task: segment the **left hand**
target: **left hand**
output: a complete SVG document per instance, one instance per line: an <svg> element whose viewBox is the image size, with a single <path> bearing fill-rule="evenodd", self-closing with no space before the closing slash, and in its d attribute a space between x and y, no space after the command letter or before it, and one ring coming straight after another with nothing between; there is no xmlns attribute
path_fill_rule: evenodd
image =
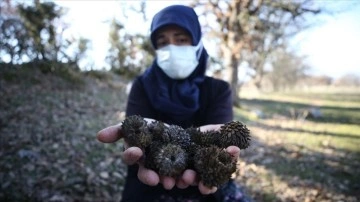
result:
<svg viewBox="0 0 360 202"><path fill-rule="evenodd" d="M191 185L198 185L199 190L202 194L206 195L207 194L211 194L217 191L217 187L208 187L203 184L203 182L198 180L197 174L194 170L188 169L187 169L180 178L178 178L176 182L176 186L179 188L186 188ZM226 150L232 157L234 161L238 161L237 160L240 154L240 149L236 146L230 146L226 148ZM223 124L209 124L211 125L206 125L199 127L200 131L204 132L205 131L215 130L219 130L220 128Z"/></svg>

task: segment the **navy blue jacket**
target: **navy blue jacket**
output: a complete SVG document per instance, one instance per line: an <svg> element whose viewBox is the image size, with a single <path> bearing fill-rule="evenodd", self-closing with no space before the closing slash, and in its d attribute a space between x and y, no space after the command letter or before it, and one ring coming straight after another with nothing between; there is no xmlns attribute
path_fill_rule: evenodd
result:
<svg viewBox="0 0 360 202"><path fill-rule="evenodd" d="M228 83L222 80L216 79L212 77L206 77L203 83L199 84L200 94L200 107L199 109L192 118L181 122L182 123L176 124L184 128L192 126L196 127L209 124L220 124L228 122L232 120L233 118L231 89ZM146 94L141 80L138 77L133 84L129 95L128 100L126 111L126 116L135 115L141 115L142 117L151 118L157 120L162 121L168 124L173 124L166 115L159 112L153 108Z"/></svg>
<svg viewBox="0 0 360 202"><path fill-rule="evenodd" d="M196 127L209 124L221 124L233 120L232 101L231 90L229 84L225 81L206 76L204 82L199 84L200 94L200 107L193 117L180 123L179 125L185 128L192 126ZM129 167L123 194L122 202L134 202L171 201L181 201L188 198L195 198L199 201L215 201L219 197L217 193L211 195L205 196L200 193L197 186L190 187L185 189L179 189L175 187L171 190L164 190L161 184L154 187L143 184L138 180L137 173L137 165ZM128 99L126 111L126 116L135 115L139 115L143 117L155 119L170 124L174 124L168 121L169 117L159 112L153 108L146 93L143 85L141 79L137 78L133 84Z"/></svg>

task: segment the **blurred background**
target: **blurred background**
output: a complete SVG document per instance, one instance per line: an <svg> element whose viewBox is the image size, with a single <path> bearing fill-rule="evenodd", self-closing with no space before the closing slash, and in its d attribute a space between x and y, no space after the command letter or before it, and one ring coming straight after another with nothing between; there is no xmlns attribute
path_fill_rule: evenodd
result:
<svg viewBox="0 0 360 202"><path fill-rule="evenodd" d="M174 4L193 6L199 17L203 32L203 42L210 55L208 75L224 79L232 84L235 118L247 124L253 135L252 146L242 152L236 177L237 181L255 201L359 201L360 180L360 60L357 49L360 45L360 3L356 0L203 0L136 0L132 1L116 0L0 0L0 171L0 201L120 201L126 169L121 160L122 142L107 145L96 142L95 133L104 127L123 121L128 89L133 78L142 73L153 61L154 51L148 38L150 25L153 15L164 7Z"/></svg>

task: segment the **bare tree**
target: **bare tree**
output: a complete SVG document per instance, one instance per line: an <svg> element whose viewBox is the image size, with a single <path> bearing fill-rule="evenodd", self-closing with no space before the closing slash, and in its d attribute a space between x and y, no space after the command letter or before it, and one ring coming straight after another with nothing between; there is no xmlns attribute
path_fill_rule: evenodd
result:
<svg viewBox="0 0 360 202"><path fill-rule="evenodd" d="M299 80L303 79L306 75L306 70L310 68L304 63L304 58L298 56L286 50L282 49L272 53L271 62L272 70L267 73L266 76L269 80L271 84L274 91L279 91L290 90L294 88Z"/></svg>
<svg viewBox="0 0 360 202"><path fill-rule="evenodd" d="M19 5L18 10L22 20L28 32L34 46L34 49L37 54L37 59L42 60L46 60L57 61L59 47L57 46L55 26L54 25L54 19L62 17L61 8L55 4L51 2L47 2L41 3L36 0L34 2L34 6L29 6Z"/></svg>
<svg viewBox="0 0 360 202"><path fill-rule="evenodd" d="M360 87L360 76L355 74L348 73L340 77L334 81L333 85L338 86L355 87Z"/></svg>
<svg viewBox="0 0 360 202"><path fill-rule="evenodd" d="M32 53L31 49L32 45L28 39L29 35L23 23L19 19L13 18L7 19L1 19L0 24L0 29L1 33L0 38L0 58L2 61L7 54L9 57L9 63L14 64L21 63L23 57L26 56L30 59L32 59Z"/></svg>
<svg viewBox="0 0 360 202"><path fill-rule="evenodd" d="M203 8L203 14L206 18L215 19L215 21L208 21L208 25L206 25L211 32L212 36L219 38L220 56L223 60L226 71L226 79L230 82L233 92L234 105L239 105L239 96L240 88L238 78L239 67L242 62L247 62L255 72L252 76L260 81L264 73L264 66L270 53L277 47L282 45L286 37L304 27L301 23L304 22L304 15L309 13L316 14L321 10L313 8L311 0L292 1L282 0L225 0L227 1L213 0L204 1L196 0L192 6L199 8Z"/></svg>
<svg viewBox="0 0 360 202"><path fill-rule="evenodd" d="M146 1L141 0L138 4L134 4L130 2L121 2L122 4L123 13L124 21L117 19L113 19L110 25L109 39L110 47L106 60L110 65L112 70L117 73L131 79L138 74L143 71L150 65L155 54L149 38L145 34L141 33L130 33L126 28L127 23L130 21L128 16L129 12L133 12L134 14L141 15L143 22L147 21L146 11Z"/></svg>
<svg viewBox="0 0 360 202"><path fill-rule="evenodd" d="M145 35L139 34L134 34L134 35L127 33L125 28L123 24L115 19L112 20L110 27L109 37L110 47L106 60L111 65L111 70L117 73L126 77L131 78L138 74L142 71L149 65L151 58L152 52L150 43Z"/></svg>

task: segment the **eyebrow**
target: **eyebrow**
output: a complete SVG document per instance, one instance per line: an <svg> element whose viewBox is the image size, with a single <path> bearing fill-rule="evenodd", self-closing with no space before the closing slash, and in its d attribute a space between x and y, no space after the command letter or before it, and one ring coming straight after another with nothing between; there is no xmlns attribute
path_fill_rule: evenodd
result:
<svg viewBox="0 0 360 202"><path fill-rule="evenodd" d="M173 35L178 36L189 36L190 37L186 32L180 31L181 32L177 32ZM156 36L156 40L158 40L166 37L164 35L162 32L160 33Z"/></svg>

